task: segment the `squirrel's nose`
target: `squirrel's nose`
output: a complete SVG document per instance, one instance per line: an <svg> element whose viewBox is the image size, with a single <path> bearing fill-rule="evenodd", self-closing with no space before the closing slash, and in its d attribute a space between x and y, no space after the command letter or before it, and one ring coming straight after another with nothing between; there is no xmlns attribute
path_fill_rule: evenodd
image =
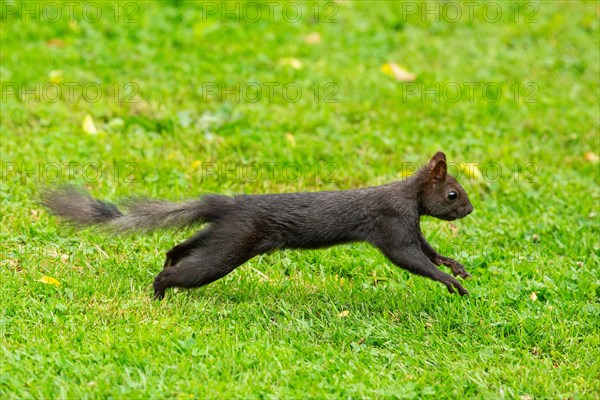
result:
<svg viewBox="0 0 600 400"><path fill-rule="evenodd" d="M473 207L472 204L469 203L466 207L466 215L468 215L473 211Z"/></svg>

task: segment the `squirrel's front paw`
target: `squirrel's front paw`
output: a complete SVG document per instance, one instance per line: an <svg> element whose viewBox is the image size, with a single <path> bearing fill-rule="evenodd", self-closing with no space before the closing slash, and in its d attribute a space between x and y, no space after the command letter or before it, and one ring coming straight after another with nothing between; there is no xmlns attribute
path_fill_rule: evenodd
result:
<svg viewBox="0 0 600 400"><path fill-rule="evenodd" d="M458 262L450 258L446 257L442 257L438 259L439 263L449 267L451 268L453 275L458 276L462 278L466 278L471 277L471 274L466 271L464 266Z"/></svg>
<svg viewBox="0 0 600 400"><path fill-rule="evenodd" d="M447 286L449 292L454 294L456 289L461 296L468 295L469 293L456 279L450 276L445 274L443 275L446 275L446 279L443 279L442 282L443 283Z"/></svg>

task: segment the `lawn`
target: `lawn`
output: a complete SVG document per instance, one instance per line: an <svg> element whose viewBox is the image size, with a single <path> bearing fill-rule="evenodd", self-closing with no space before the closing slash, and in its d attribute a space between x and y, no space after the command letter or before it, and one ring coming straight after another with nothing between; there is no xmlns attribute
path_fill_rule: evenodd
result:
<svg viewBox="0 0 600 400"><path fill-rule="evenodd" d="M597 2L399 2L395 1L283 2L217 2L163 1L83 2L1 1L1 234L0 399L141 398L507 398L512 399L557 398L600 398L600 216L599 11ZM207 193L268 193L346 189L386 183L406 177L439 150L445 151L452 171L466 189L476 210L468 218L450 223L423 217L422 226L427 238L441 253L461 261L474 277L464 282L471 296L450 295L442 285L396 268L371 245L357 243L322 250L277 252L255 258L220 281L196 290L170 290L163 302L152 301L152 280L162 267L165 251L191 234L191 229L118 236L92 229L79 230L63 225L35 202L41 188L67 182L86 187L95 196L112 201L135 194L178 201Z"/></svg>

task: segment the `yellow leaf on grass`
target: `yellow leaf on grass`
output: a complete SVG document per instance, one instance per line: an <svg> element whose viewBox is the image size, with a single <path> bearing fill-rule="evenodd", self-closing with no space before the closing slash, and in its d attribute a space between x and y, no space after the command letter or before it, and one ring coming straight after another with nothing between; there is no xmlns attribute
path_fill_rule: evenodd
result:
<svg viewBox="0 0 600 400"><path fill-rule="evenodd" d="M296 147L296 140L293 134L289 132L286 133L286 138L292 147Z"/></svg>
<svg viewBox="0 0 600 400"><path fill-rule="evenodd" d="M316 32L313 32L304 37L304 42L308 44L316 44L320 43L322 39L321 38L320 34Z"/></svg>
<svg viewBox="0 0 600 400"><path fill-rule="evenodd" d="M52 70L48 73L49 81L52 83L58 84L62 82L63 82L63 71L61 70Z"/></svg>
<svg viewBox="0 0 600 400"><path fill-rule="evenodd" d="M61 39L57 38L52 38L46 42L46 45L49 47L54 47L61 48L65 46L65 42Z"/></svg>
<svg viewBox="0 0 600 400"><path fill-rule="evenodd" d="M30 216L33 221L38 221L39 219L39 215L40 211L36 209L30 209Z"/></svg>
<svg viewBox="0 0 600 400"><path fill-rule="evenodd" d="M594 163L600 161L600 157L594 153L592 152L586 152L584 155L584 159L587 161Z"/></svg>
<svg viewBox="0 0 600 400"><path fill-rule="evenodd" d="M98 133L98 131L95 124L92 116L88 114L84 117L82 124L82 128L85 134L86 133L92 135L94 135Z"/></svg>
<svg viewBox="0 0 600 400"><path fill-rule="evenodd" d="M536 300L537 302L537 296L535 292L532 292L530 295L530 299L535 302Z"/></svg>
<svg viewBox="0 0 600 400"><path fill-rule="evenodd" d="M78 34L79 33L81 32L81 28L76 20L71 20L73 21L69 21L68 26L71 31Z"/></svg>
<svg viewBox="0 0 600 400"><path fill-rule="evenodd" d="M202 164L202 161L198 160L194 160L190 166L190 169L195 170L201 169L200 168Z"/></svg>
<svg viewBox="0 0 600 400"><path fill-rule="evenodd" d="M347 310L342 311L339 315L339 317L344 318L348 316L350 312Z"/></svg>
<svg viewBox="0 0 600 400"><path fill-rule="evenodd" d="M37 281L41 282L45 284L48 284L56 286L60 286L60 282L54 278L48 276L44 276Z"/></svg>
<svg viewBox="0 0 600 400"><path fill-rule="evenodd" d="M448 226L453 236L456 236L458 234L459 230L458 226L457 226L451 222L448 222Z"/></svg>
<svg viewBox="0 0 600 400"><path fill-rule="evenodd" d="M289 57L291 58L283 58L278 61L282 65L289 66L295 69L301 69L303 65L301 61L299 59Z"/></svg>
<svg viewBox="0 0 600 400"><path fill-rule="evenodd" d="M472 181L479 181L483 180L483 176L477 164L478 163L461 163L460 166L461 171Z"/></svg>
<svg viewBox="0 0 600 400"><path fill-rule="evenodd" d="M397 64L393 62L388 62L390 63L385 63L381 65L381 72L401 82L414 82L416 79L416 75L404 69Z"/></svg>

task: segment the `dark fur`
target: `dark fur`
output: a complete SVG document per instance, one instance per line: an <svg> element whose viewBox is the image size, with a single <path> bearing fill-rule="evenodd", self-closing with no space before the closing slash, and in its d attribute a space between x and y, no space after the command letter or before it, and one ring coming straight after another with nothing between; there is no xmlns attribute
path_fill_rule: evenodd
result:
<svg viewBox="0 0 600 400"><path fill-rule="evenodd" d="M462 295L469 293L457 280L435 267L442 264L451 267L453 273L464 278L470 276L461 264L439 254L427 243L420 230L420 215L428 215L447 220L462 218L469 214L473 208L464 190L452 176L448 176L445 155L439 151L431 160L429 164L407 179L381 186L342 191L255 195L244 195L233 197L210 195L198 200L178 204L152 200L134 200L127 204L127 213L123 214L112 204L93 199L85 192L69 187L48 191L43 195L42 203L55 214L77 225L101 224L119 230L150 229L208 223L206 227L187 240L168 251L163 271L154 280L155 297L162 299L168 287L194 288L215 281L255 256L272 250L288 248L295 249L320 248L348 242L366 241L377 247L395 264L413 273L431 278L444 284L452 294L456 290ZM450 191L456 192L458 196L454 201L447 198Z"/></svg>

